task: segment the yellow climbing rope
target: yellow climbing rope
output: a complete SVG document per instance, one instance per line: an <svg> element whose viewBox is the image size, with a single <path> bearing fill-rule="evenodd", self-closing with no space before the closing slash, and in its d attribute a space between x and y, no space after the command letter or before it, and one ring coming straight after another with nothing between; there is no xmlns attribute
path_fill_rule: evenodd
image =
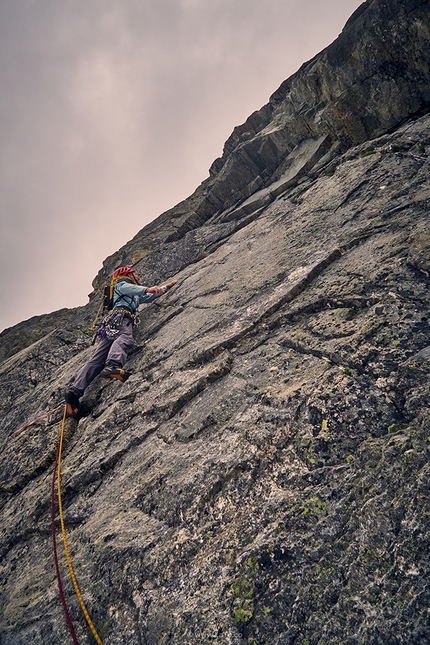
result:
<svg viewBox="0 0 430 645"><path fill-rule="evenodd" d="M61 487L61 459L63 438L65 429L66 409L66 405L65 407L62 422L58 454L58 473L57 477L58 497L59 512L62 534L66 556L72 582L82 610L91 631L98 645L103 645L102 641L97 632L92 622L85 604L76 579L68 547L64 521L62 508Z"/></svg>
<svg viewBox="0 0 430 645"><path fill-rule="evenodd" d="M94 331L96 330L97 326L97 322L98 320L103 307L103 299L102 301L97 312L95 317L91 326L91 330Z"/></svg>

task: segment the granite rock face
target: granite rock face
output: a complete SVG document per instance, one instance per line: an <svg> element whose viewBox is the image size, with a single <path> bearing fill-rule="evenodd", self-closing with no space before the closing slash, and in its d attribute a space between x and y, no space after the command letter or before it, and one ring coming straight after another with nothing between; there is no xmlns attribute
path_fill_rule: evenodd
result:
<svg viewBox="0 0 430 645"><path fill-rule="evenodd" d="M372 42L380 59L375 33L385 34L385 56L405 59L404 82L411 87L413 73L426 74L414 43L408 57L403 51L411 34L428 33L428 2L371 2L365 3L351 19L339 39L285 83L262 111L250 118L263 133L263 119L302 119L299 106L310 69L333 82L309 88L320 99L322 115L334 114L332 95L350 104L350 122L362 136L334 127L337 139L321 158L323 130L303 136L267 175L263 185L256 170L254 189L238 187L233 207L226 198L212 215L197 210L230 166L232 184L239 175L247 125L235 131L214 174L192 197L147 227L104 264L88 307L24 323L3 335L1 452L0 643L7 645L72 643L59 599L53 559L50 520L51 480L60 427L61 409L12 437L13 432L57 405L66 386L92 351L85 326L96 308L105 275L117 264L133 262L149 282L175 277L179 285L144 309L128 365L134 374L125 384L94 381L84 396L80 423L68 419L62 469L64 517L74 569L89 612L104 645L220 645L423 644L429 642L429 530L430 204L430 114L409 115L430 106L423 79L414 104L390 104L390 117L374 103L375 126L359 124L360 103L377 94L378 78L368 67L369 96L338 91L363 54L361 42ZM79 643L94 644L69 580L64 552L58 545L64 588ZM399 80L376 63L386 71L391 91ZM376 20L386 14L386 33Z"/></svg>

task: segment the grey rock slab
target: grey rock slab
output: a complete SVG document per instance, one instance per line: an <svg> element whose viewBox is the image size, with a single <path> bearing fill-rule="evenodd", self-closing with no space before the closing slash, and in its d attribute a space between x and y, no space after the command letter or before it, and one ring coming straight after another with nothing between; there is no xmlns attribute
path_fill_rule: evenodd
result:
<svg viewBox="0 0 430 645"><path fill-rule="evenodd" d="M45 419L12 438L13 431L52 407L92 350L84 327L91 323L103 282L115 265L134 262L147 283L175 276L179 284L161 299L142 309L142 320L128 364L133 374L125 384L96 378L83 397L81 421L67 420L61 473L64 517L73 564L89 612L105 645L194 645L355 644L363 642L399 645L428 642L428 470L430 305L429 289L430 117L411 113L427 107L428 2L375 0L360 7L339 39L279 88L268 105L234 131L210 177L192 196L154 222L105 262L87 307L22 323L2 336L1 514L0 523L0 641L10 645L60 643L70 641L56 586L50 531L50 494L60 418ZM56 515L60 564L72 618L80 643L92 642L68 576ZM272 199L271 186L280 179L283 192ZM298 183L287 187L288 164Z"/></svg>

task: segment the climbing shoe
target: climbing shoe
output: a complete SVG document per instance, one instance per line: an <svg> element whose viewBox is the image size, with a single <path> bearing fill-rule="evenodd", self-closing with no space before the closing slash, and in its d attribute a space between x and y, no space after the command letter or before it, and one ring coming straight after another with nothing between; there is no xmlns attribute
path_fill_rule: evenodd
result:
<svg viewBox="0 0 430 645"><path fill-rule="evenodd" d="M66 417L70 417L76 420L79 420L79 397L73 392L69 390L65 391L66 412Z"/></svg>
<svg viewBox="0 0 430 645"><path fill-rule="evenodd" d="M131 373L126 371L120 367L115 366L107 365L101 373L101 377L109 379L115 379L124 382L131 376Z"/></svg>

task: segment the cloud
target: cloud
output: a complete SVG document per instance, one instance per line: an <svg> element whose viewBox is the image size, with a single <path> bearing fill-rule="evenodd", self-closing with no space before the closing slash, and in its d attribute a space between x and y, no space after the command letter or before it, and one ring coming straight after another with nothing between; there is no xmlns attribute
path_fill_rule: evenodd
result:
<svg viewBox="0 0 430 645"><path fill-rule="evenodd" d="M181 0L68 0L67 4L49 0L5 0L0 7L0 81L3 91L0 106L0 264L3 285L0 330L33 315L86 303L92 281L106 256L114 252L155 217L191 194L202 180L233 129L266 102L281 82L335 38L360 1L350 0Z"/></svg>

